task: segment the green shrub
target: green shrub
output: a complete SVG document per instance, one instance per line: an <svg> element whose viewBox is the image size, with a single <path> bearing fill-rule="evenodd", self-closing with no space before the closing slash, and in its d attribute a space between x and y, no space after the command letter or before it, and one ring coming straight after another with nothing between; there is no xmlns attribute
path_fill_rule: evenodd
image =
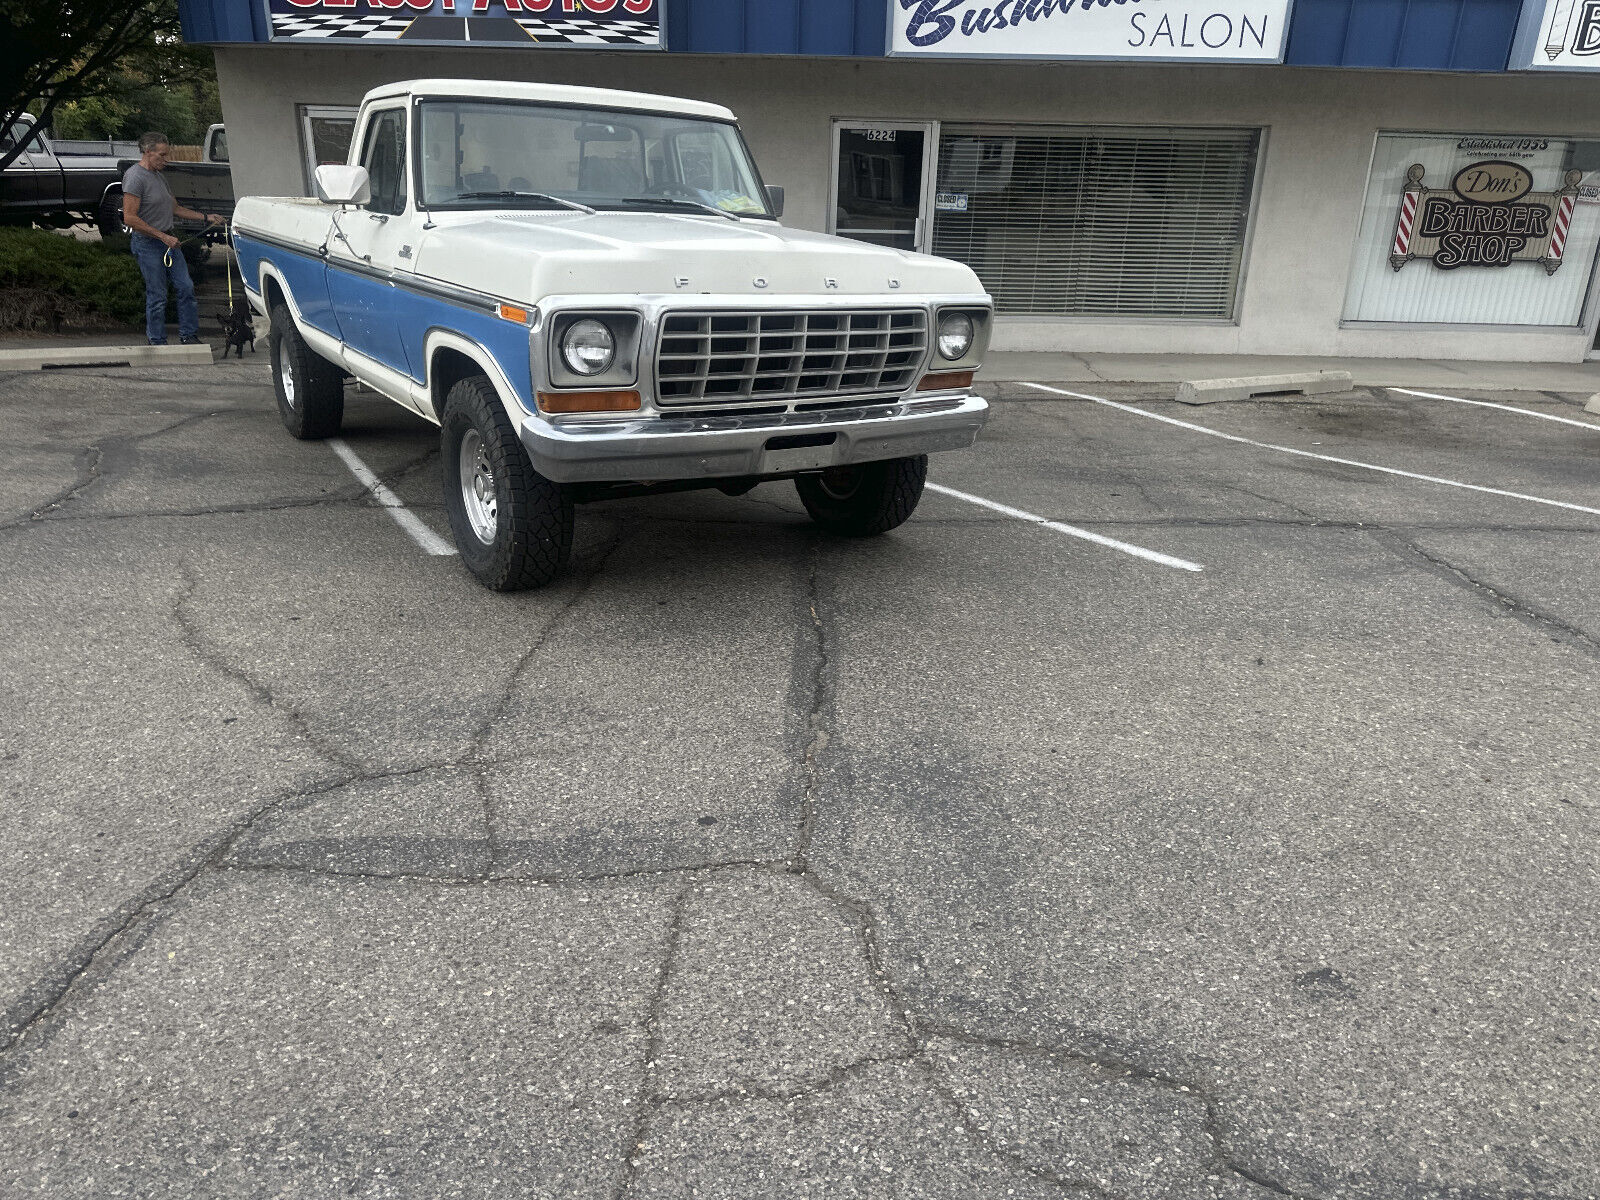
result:
<svg viewBox="0 0 1600 1200"><path fill-rule="evenodd" d="M144 282L124 236L102 242L87 242L47 230L0 227L0 290L62 297L68 310L93 312L123 323L142 324L145 307Z"/></svg>

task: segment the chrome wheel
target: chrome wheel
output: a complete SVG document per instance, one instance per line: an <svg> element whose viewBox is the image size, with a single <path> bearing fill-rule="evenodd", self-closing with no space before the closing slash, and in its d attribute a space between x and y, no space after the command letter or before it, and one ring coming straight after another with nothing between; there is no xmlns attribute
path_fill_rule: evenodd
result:
<svg viewBox="0 0 1600 1200"><path fill-rule="evenodd" d="M283 395L286 403L292 408L297 408L294 373L288 355L280 352L279 357L279 372Z"/></svg>
<svg viewBox="0 0 1600 1200"><path fill-rule="evenodd" d="M468 429L462 437L459 454L459 476L464 510L474 534L484 545L493 545L498 527L498 515L494 473L488 457L485 443L476 429Z"/></svg>

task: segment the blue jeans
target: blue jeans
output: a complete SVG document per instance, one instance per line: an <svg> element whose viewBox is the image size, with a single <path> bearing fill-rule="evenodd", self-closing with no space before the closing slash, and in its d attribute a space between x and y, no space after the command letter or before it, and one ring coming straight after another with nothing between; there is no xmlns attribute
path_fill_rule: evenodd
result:
<svg viewBox="0 0 1600 1200"><path fill-rule="evenodd" d="M166 266L163 260L168 253L167 247L158 240L135 231L131 238L131 248L145 281L147 338L151 344L166 344L166 308L169 277L177 296L177 312L180 338L197 338L199 329L198 304L186 261L178 248L170 252L171 266Z"/></svg>

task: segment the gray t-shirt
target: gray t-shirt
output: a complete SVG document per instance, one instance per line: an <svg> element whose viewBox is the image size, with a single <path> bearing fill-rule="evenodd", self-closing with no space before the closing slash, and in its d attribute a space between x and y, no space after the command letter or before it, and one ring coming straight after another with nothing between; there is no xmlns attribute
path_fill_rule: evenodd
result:
<svg viewBox="0 0 1600 1200"><path fill-rule="evenodd" d="M159 232L170 232L173 226L175 201L168 187L159 174L136 163L126 171L123 184L125 194L138 197L140 202L137 216Z"/></svg>

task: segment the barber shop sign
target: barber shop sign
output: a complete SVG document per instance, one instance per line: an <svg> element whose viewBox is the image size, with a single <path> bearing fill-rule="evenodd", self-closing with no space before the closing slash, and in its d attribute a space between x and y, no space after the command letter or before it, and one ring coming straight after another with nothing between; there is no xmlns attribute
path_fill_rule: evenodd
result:
<svg viewBox="0 0 1600 1200"><path fill-rule="evenodd" d="M1562 264L1582 172L1567 170L1560 190L1535 193L1533 172L1519 163L1505 160L1482 160L1459 169L1447 188L1424 187L1425 169L1420 163L1410 166L1402 193L1389 263L1396 272L1414 259L1430 259L1436 268L1446 271L1468 266L1502 268L1518 261L1537 262L1552 276Z"/></svg>
<svg viewBox="0 0 1600 1200"><path fill-rule="evenodd" d="M891 55L1205 62L1282 62L1291 0L889 0Z"/></svg>

